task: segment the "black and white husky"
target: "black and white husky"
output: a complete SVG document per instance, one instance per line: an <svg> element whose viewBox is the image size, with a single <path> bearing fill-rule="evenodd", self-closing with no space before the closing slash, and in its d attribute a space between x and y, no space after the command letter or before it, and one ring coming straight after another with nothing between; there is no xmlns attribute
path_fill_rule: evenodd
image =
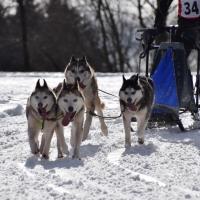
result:
<svg viewBox="0 0 200 200"><path fill-rule="evenodd" d="M144 134L148 121L150 117L154 101L154 84L152 79L148 77L144 76L133 75L131 78L126 80L124 76L123 77L123 82L119 92L120 104L121 112L122 112L124 128L125 132L125 147L127 147L131 146L131 138L130 134L131 128L131 120L133 116L137 119L137 129L138 143L143 144L144 142Z"/></svg>
<svg viewBox="0 0 200 200"><path fill-rule="evenodd" d="M71 59L64 72L67 84L68 83L73 83L76 81L78 81L79 88L84 98L84 104L86 108L93 112L96 110L98 115L103 116L103 112L102 111L105 105L101 100L98 95L98 87L96 77L93 69L92 68L88 63L86 59L86 56L83 56L82 59L76 58L72 55ZM88 113L87 112L84 127L83 141L87 139L91 124L92 120L92 115ZM108 129L105 123L103 118L99 118L101 126L101 130L106 137L108 134Z"/></svg>
<svg viewBox="0 0 200 200"><path fill-rule="evenodd" d="M57 101L58 105L62 112L64 117L60 120L63 126L67 126L70 122L72 122L71 135L70 143L73 148L74 146L74 153L72 157L73 158L79 158L79 154L80 146L82 141L83 133L83 125L85 108L84 105L84 100L78 88L77 81L73 84L66 84L65 80L64 79L61 89L59 93L58 92ZM58 87L60 87L59 84Z"/></svg>
<svg viewBox="0 0 200 200"><path fill-rule="evenodd" d="M37 154L41 153L44 158L48 159L49 155L50 143L55 130L57 136L58 152L58 157L62 157L63 153L67 155L69 154L68 148L65 142L62 124L58 123L57 119L58 113L61 113L58 108L56 101L56 97L55 94L51 88L49 88L45 80L43 86L40 85L40 80L38 80L36 84L35 88L28 99L26 107L26 115L28 123L28 136L30 147L32 153L37 155ZM41 144L39 144L38 136L41 131L43 133L42 138Z"/></svg>

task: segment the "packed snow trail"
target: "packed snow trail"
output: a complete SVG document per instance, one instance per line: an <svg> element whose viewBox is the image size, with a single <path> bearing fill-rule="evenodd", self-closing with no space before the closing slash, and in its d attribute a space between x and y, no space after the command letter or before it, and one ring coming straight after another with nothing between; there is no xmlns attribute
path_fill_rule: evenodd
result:
<svg viewBox="0 0 200 200"><path fill-rule="evenodd" d="M111 199L158 200L162 199L169 200L183 199L200 200L200 129L185 132L181 132L177 126L172 127L168 126L146 130L144 146L137 144L137 138L135 132L131 132L131 138L132 146L126 150L124 147L124 133L122 119L106 120L109 130L109 134L106 138L101 132L98 118L93 118L91 129L87 140L81 144L80 153L81 160L71 158L73 150L69 143L71 124L65 128L65 138L70 150L70 156L59 159L57 157L56 138L54 134L52 141L50 152L50 159L46 160L31 154L27 134L27 122L25 114L25 108L27 99L33 90L37 80L45 78L50 87L55 87L58 83L63 81L64 76L63 73L9 73L1 72L0 77L0 178L0 199L18 199L51 199ZM99 88L117 96L122 82L122 74L116 74L109 73L105 74L97 73L97 77ZM120 112L118 98L99 92L100 96L106 104L104 111L104 116L118 116ZM182 115L182 121L185 127L189 128L195 126L189 113ZM131 126L136 130L136 124L134 121ZM124 75L128 78L133 74L129 73Z"/></svg>

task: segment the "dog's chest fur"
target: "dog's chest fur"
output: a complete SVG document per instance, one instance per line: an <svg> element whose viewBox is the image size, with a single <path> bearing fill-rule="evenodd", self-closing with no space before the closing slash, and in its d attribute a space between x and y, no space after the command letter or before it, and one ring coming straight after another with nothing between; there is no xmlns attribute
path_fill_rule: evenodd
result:
<svg viewBox="0 0 200 200"><path fill-rule="evenodd" d="M95 97L98 93L98 89L96 77L95 78L94 73L87 85L85 89L84 90L80 89L80 93L81 92L83 96L85 101L90 101L94 100Z"/></svg>

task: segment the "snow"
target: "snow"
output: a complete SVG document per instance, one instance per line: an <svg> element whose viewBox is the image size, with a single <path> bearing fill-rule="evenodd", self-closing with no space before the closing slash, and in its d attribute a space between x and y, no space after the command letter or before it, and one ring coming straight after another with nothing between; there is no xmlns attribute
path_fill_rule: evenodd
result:
<svg viewBox="0 0 200 200"><path fill-rule="evenodd" d="M63 81L64 77L63 73L15 73L1 72L0 77L0 199L39 199L112 199L157 200L200 199L200 130L194 130L181 132L177 126L164 126L157 128L147 129L145 135L145 143L142 145L137 144L137 138L135 132L131 133L132 147L124 149L124 134L122 118L110 120L106 120L109 130L109 134L106 138L101 132L99 122L97 118L93 118L93 120L88 139L81 144L80 153L81 160L71 158L73 150L69 143L70 131L71 125L65 128L65 138L70 150L70 156L59 159L57 158L56 137L53 136L50 152L50 159L46 160L31 154L27 134L27 122L25 114L25 108L27 99L33 90L38 79L45 79L50 87L55 87L58 83ZM122 82L122 77L120 73L115 74L109 73L105 74L97 73L97 77L99 88L117 96ZM100 92L100 96L106 105L104 112L104 116L119 116L120 112L119 107L118 98L104 93ZM188 128L198 127L198 122L194 123L189 112L181 116L184 126ZM136 131L136 123L132 122L132 127ZM131 76L130 72L129 74L124 74L127 78Z"/></svg>

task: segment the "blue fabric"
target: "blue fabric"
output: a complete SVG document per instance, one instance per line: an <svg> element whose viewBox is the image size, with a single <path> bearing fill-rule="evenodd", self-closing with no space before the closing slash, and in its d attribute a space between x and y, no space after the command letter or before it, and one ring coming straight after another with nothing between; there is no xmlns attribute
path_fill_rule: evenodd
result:
<svg viewBox="0 0 200 200"><path fill-rule="evenodd" d="M168 48L167 52L166 53L162 58L156 70L152 76L155 86L155 104L168 106L173 107L179 107L177 91L176 83L176 79L174 67L174 63L172 53L172 48Z"/></svg>

